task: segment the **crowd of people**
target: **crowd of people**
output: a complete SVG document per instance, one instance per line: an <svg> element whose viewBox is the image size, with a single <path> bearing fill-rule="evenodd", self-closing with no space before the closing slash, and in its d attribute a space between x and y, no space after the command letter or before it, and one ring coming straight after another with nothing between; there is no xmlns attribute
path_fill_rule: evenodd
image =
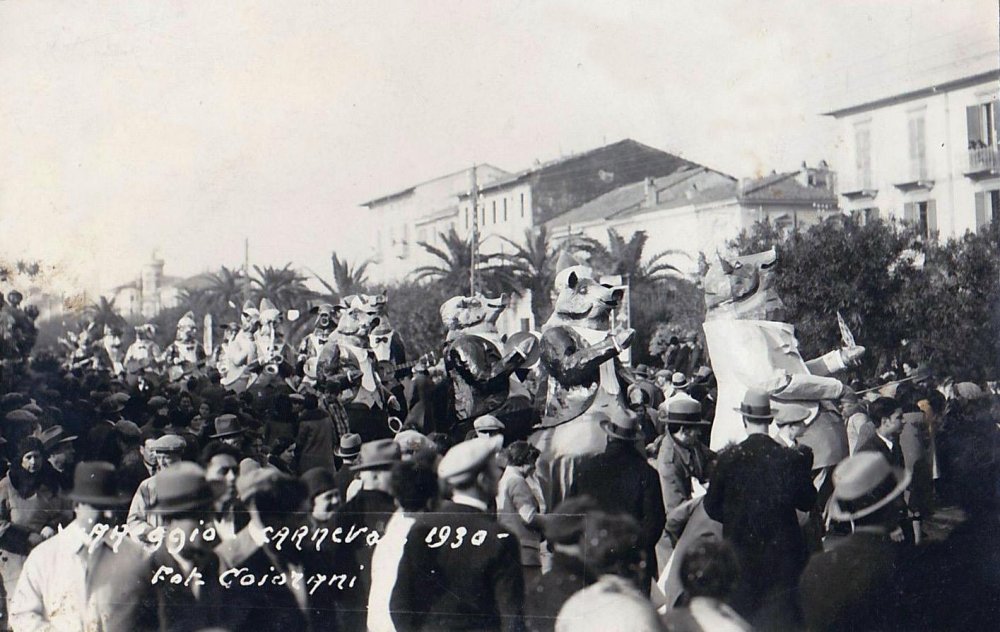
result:
<svg viewBox="0 0 1000 632"><path fill-rule="evenodd" d="M5 475L0 482L0 571L6 628L21 630L651 630L987 630L1000 610L1000 434L997 396L979 386L918 373L865 392L865 383L846 385L836 403L850 455L831 468L815 468L812 451L799 441L812 414L805 406L774 400L768 392L750 389L739 406L747 438L717 453L708 448L719 386L708 363L680 372L637 365L623 398L628 415L597 414L602 452L574 464L565 489L556 498L537 469L545 458L523 417L513 371L500 373L505 389L477 395L446 351L441 370L427 360L382 393L383 417L357 413L364 383L382 380L362 362L352 364L348 401L324 388L323 362L306 375L309 354L269 373L277 379L225 384L225 371L192 360L181 379L157 379L148 371L138 379L101 362L24 363L0 394ZM332 336L334 311L321 309L316 328ZM504 357L525 360L531 350L513 345ZM177 340L193 343L189 318Z"/></svg>

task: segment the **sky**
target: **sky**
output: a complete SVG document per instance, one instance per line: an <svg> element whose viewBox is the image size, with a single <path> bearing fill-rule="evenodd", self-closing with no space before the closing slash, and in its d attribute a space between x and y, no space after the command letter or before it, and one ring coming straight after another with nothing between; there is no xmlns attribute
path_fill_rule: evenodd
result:
<svg viewBox="0 0 1000 632"><path fill-rule="evenodd" d="M358 203L482 161L511 171L629 137L741 178L833 158L838 140L825 111L844 72L863 73L883 56L978 38L997 39L997 0L887 2L883 0L658 2L482 1L259 2L255 0L119 1L1 0L0 5L0 259L39 259L50 269L45 281L55 291L101 291L134 279L155 250L166 262L165 274L182 276L242 263L245 238L249 239L251 264L306 267L328 277L331 251L357 261L370 254L367 217Z"/></svg>

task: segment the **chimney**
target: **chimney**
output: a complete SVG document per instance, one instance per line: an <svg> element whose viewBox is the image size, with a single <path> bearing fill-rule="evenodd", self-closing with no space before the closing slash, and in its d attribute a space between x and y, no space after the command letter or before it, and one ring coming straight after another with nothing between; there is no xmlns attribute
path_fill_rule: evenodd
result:
<svg viewBox="0 0 1000 632"><path fill-rule="evenodd" d="M645 205L648 207L655 207L658 201L654 178L650 177L646 177L644 182L645 196Z"/></svg>

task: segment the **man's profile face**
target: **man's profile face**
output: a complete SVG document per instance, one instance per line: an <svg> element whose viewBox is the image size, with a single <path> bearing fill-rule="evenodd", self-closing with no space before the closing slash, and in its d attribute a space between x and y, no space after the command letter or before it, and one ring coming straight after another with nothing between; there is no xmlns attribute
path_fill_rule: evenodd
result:
<svg viewBox="0 0 1000 632"><path fill-rule="evenodd" d="M238 470L238 464L235 458L227 454L217 454L211 458L206 467L206 478L209 482L218 481L226 491L225 496L219 500L225 501L232 497L235 491L235 487Z"/></svg>

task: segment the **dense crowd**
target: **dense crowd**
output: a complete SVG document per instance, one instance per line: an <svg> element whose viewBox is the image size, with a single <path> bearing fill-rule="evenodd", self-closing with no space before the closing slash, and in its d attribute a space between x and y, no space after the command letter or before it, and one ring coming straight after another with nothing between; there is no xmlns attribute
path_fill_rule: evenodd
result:
<svg viewBox="0 0 1000 632"><path fill-rule="evenodd" d="M442 363L424 357L412 370L379 377L363 360L335 370L323 351L325 338L313 350L254 360L260 377L226 385L225 349L188 363L150 352L159 363L131 375L124 364L71 355L64 364L19 362L7 372L0 400L6 472L0 483L0 551L5 625L14 630L672 630L862 630L987 629L1000 610L999 460L998 397L976 384L937 379L920 370L872 390L855 381L832 404L842 421L849 457L822 468L801 440L812 412L751 388L739 406L747 438L716 453L707 443L719 396L713 368L692 359L659 369L636 366L621 397L628 415L594 413L603 452L575 463L559 495L539 470L552 445L539 445L530 401L539 388L530 372L510 370L472 379L469 341L448 340ZM328 338L341 320L351 319L350 308L337 312L321 307L316 329ZM530 346L511 341L502 360L529 358ZM190 319L179 327L178 341L192 342ZM376 384L366 408L357 406L367 383ZM240 325L225 337L233 356ZM260 309L244 331L258 334ZM282 344L272 328L263 349ZM611 356L628 340L608 338ZM499 376L505 387L475 390Z"/></svg>

